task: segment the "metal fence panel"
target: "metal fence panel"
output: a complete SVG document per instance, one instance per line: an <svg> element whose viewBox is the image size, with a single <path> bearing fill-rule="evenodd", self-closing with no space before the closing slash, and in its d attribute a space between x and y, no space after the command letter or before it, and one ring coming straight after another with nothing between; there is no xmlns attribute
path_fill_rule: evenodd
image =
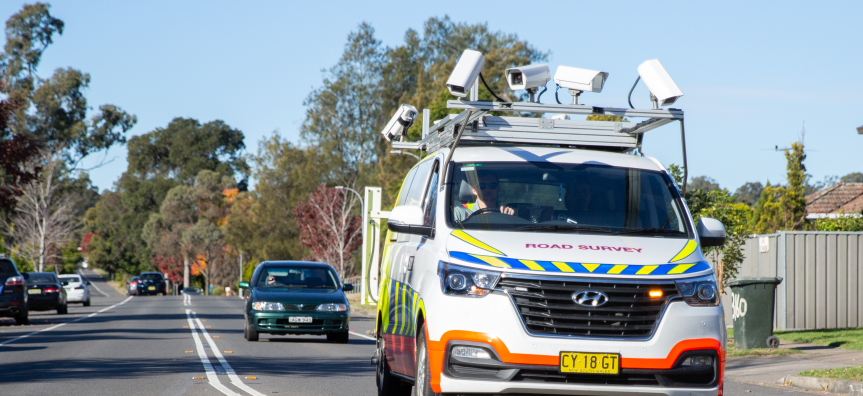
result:
<svg viewBox="0 0 863 396"><path fill-rule="evenodd" d="M778 276L784 279L777 289L776 314L774 321L776 329L814 329L863 327L863 253L863 232L781 232L777 234L755 235L748 239L743 248L745 257L737 277L753 277ZM722 299L726 307L730 307L730 290L726 289ZM726 309L726 323L731 324L730 309ZM761 246L761 238L767 238L766 252Z"/></svg>

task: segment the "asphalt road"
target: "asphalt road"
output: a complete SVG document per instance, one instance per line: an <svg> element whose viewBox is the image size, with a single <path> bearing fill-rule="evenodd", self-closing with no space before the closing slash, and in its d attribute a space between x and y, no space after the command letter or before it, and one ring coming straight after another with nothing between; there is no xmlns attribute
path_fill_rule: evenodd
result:
<svg viewBox="0 0 863 396"><path fill-rule="evenodd" d="M243 338L241 304L240 298L192 296L187 302L182 296L148 297L125 297L89 272L93 284L90 308L71 304L68 315L58 315L52 311L31 314L31 326L16 326L12 320L0 320L0 395L94 394L153 395L376 395L373 367L368 364L375 342L364 337L366 330L373 330L373 319L355 316L350 320L353 332L348 345L329 344L323 336L261 336L260 342L248 342ZM732 382L726 384L726 395L805 395L810 393Z"/></svg>

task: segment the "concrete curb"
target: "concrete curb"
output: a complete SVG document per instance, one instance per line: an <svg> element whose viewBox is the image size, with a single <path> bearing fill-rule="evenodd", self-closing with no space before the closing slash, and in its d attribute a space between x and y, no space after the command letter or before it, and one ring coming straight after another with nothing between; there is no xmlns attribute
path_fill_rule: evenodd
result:
<svg viewBox="0 0 863 396"><path fill-rule="evenodd" d="M779 383L808 390L825 391L832 393L855 396L863 396L863 383L851 381L830 379L826 378L796 376L791 375L781 378Z"/></svg>

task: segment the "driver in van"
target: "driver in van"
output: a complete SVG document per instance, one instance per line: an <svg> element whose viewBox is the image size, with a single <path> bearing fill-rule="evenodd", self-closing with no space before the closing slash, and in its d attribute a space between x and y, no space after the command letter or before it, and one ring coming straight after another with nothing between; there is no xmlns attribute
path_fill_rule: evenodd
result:
<svg viewBox="0 0 863 396"><path fill-rule="evenodd" d="M579 222L584 223L586 219L585 217L589 216L590 206L592 196L590 183L586 180L578 183L573 182L566 184L566 188L564 197L564 201L567 211L565 215L567 222L578 224Z"/></svg>
<svg viewBox="0 0 863 396"><path fill-rule="evenodd" d="M514 215L515 211L512 207L501 206L498 201L498 196L500 189L500 185L498 177L492 173L484 173L479 175L479 191L474 187L471 188L476 200L473 204L465 203L454 208L453 215L458 222L462 222L476 212L482 209L490 208L494 211L498 211L503 214Z"/></svg>

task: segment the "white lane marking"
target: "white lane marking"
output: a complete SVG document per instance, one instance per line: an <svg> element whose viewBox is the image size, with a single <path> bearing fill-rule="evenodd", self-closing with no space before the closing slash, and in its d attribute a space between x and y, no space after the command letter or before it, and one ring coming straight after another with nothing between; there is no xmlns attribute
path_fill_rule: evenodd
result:
<svg viewBox="0 0 863 396"><path fill-rule="evenodd" d="M182 295L184 296L183 302L184 306L190 306L191 304L191 296L187 294Z"/></svg>
<svg viewBox="0 0 863 396"><path fill-rule="evenodd" d="M234 392L225 386L220 382L213 366L210 362L196 329L194 322L191 315L191 310L186 309L186 313L189 326L191 332L197 349L198 355L203 365L209 382L212 386L226 395L233 396L242 396Z"/></svg>
<svg viewBox="0 0 863 396"><path fill-rule="evenodd" d="M366 339L374 341L376 341L376 339L372 337L358 333L352 330L351 330L348 332L352 335L360 337Z"/></svg>
<svg viewBox="0 0 863 396"><path fill-rule="evenodd" d="M94 284L92 284L88 286L92 286L100 293L105 297L110 297L109 295L105 293ZM79 269L79 274L83 277L85 281L89 281L89 279L84 275L83 271Z"/></svg>
<svg viewBox="0 0 863 396"><path fill-rule="evenodd" d="M206 328L197 316L195 312L192 312L201 331L208 343L212 352L217 358L231 380L232 384L253 396L266 396L258 392L242 382L238 377L235 372L225 359L217 346L206 330Z"/></svg>
<svg viewBox="0 0 863 396"><path fill-rule="evenodd" d="M88 318L92 317L100 313L124 304L132 298L131 296L121 302L105 308L97 312L91 314L87 316L83 317L67 322L55 325L48 328L36 331L19 337L2 342L0 346L6 345L42 332L50 331L57 328L61 327L69 323L74 323L82 320Z"/></svg>

